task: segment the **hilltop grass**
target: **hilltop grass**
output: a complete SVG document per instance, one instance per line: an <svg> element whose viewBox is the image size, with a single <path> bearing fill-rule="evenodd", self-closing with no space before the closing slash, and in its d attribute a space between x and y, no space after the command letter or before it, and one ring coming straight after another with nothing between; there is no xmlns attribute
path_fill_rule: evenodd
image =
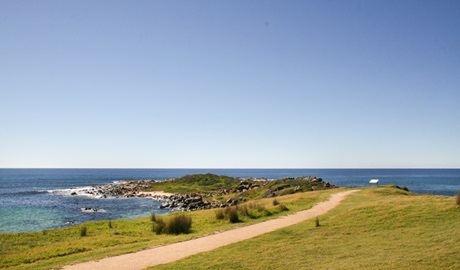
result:
<svg viewBox="0 0 460 270"><path fill-rule="evenodd" d="M187 258L177 262L150 268L151 269L296 269L460 269L460 231L457 226L460 219L460 208L456 206L455 200L451 197L427 195L416 195L393 186L389 187L367 188L350 196L337 207L319 218L321 226L315 227L315 220L311 220L251 239Z"/></svg>
<svg viewBox="0 0 460 270"><path fill-rule="evenodd" d="M303 176L295 178L285 178L269 181L256 181L252 179L240 179L227 176L211 174L199 174L187 175L179 178L163 181L153 182L147 189L151 191L162 191L172 193L188 194L191 193L207 193L218 192L224 190L228 191L221 195L212 199L216 201L220 201L231 198L241 197L248 200L257 199L273 196L281 196L295 193L301 191L305 191L324 190L330 188L323 182L311 182L316 178L312 176ZM229 192L232 190L234 191L242 183L254 185L259 187L242 192Z"/></svg>
<svg viewBox="0 0 460 270"><path fill-rule="evenodd" d="M0 234L0 269L44 269L57 268L61 266L78 262L88 261L137 251L151 247L183 241L213 233L251 224L308 208L320 201L326 200L330 194L340 191L340 189L328 190L330 191L299 193L276 198L280 203L287 206L288 211L280 211L272 204L273 199L267 199L257 200L257 203L273 213L269 216L261 216L257 219L241 216L241 222L232 224L225 220L217 220L214 209L194 212L189 213L193 223L189 234L170 235L162 234L158 235L152 230L153 224L151 216L135 220L118 220L91 222L63 229L48 230L44 232L30 233ZM180 212L161 217L166 223ZM85 237L80 233L85 226ZM155 219L160 218L156 215Z"/></svg>
<svg viewBox="0 0 460 270"><path fill-rule="evenodd" d="M181 193L179 194L194 193L207 192L216 191L222 189L229 189L237 187L240 182L238 179L232 177L220 175L210 174L196 174L192 175L188 175L172 180L157 182L153 183L148 190L155 191L161 191L173 193Z"/></svg>

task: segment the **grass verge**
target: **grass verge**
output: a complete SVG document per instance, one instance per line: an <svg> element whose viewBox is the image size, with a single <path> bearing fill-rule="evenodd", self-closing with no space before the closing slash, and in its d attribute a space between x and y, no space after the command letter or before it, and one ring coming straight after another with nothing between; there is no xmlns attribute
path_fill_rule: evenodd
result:
<svg viewBox="0 0 460 270"><path fill-rule="evenodd" d="M199 254L177 262L150 268L155 270L162 269L299 269L460 269L460 231L457 226L460 219L460 211L452 197L425 195L416 195L395 187L380 187L378 188L367 188L350 196L337 207L321 217L321 226L317 227L314 221L308 221L245 241L217 249L213 251Z"/></svg>

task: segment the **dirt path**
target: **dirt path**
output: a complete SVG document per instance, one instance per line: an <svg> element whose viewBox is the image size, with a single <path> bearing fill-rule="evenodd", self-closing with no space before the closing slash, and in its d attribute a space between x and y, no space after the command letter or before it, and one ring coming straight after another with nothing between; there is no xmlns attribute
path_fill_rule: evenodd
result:
<svg viewBox="0 0 460 270"><path fill-rule="evenodd" d="M64 267L63 270L87 270L92 270L96 269L101 270L107 269L108 270L144 269L151 266L168 263L199 253L208 251L233 243L245 240L266 233L270 232L314 218L327 212L335 207L348 195L358 190L352 190L333 194L328 201L318 203L310 209L302 211L275 219L231 230L200 238L158 247L133 253L112 257L105 258L98 261L93 261Z"/></svg>

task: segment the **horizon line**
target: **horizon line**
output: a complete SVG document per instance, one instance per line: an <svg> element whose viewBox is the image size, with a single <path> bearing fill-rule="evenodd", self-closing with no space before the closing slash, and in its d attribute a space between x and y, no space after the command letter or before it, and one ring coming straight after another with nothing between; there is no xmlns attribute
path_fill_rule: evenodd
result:
<svg viewBox="0 0 460 270"><path fill-rule="evenodd" d="M263 167L200 167L138 167L0 167L0 169L137 169L168 170L166 169L177 170L301 170L324 169L460 169L460 167L311 167L297 168L283 167L269 167L271 168Z"/></svg>

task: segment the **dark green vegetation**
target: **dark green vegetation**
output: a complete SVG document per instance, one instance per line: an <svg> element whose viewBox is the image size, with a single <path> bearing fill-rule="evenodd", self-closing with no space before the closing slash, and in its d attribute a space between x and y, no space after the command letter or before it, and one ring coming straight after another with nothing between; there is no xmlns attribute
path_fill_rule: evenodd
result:
<svg viewBox="0 0 460 270"><path fill-rule="evenodd" d="M458 192L457 192L455 197L456 203L459 207L460 205L460 191Z"/></svg>
<svg viewBox="0 0 460 270"><path fill-rule="evenodd" d="M226 207L223 215L224 218L227 218L230 223L235 223L240 222L240 219L238 213L238 208L235 206L231 206L233 207ZM219 216L218 219L220 219Z"/></svg>
<svg viewBox="0 0 460 270"><path fill-rule="evenodd" d="M317 178L312 176L305 176L294 178L284 178L271 181L258 181L251 179L243 179L226 176L211 174L196 174L170 180L152 183L148 189L152 191L160 191L185 194L186 193L208 193L213 195L215 200L223 199L216 195L233 195L231 196L224 196L224 199L241 197L247 199L256 199L280 196L301 192L319 190L323 190L336 187L328 182L323 182L321 178Z"/></svg>
<svg viewBox="0 0 460 270"><path fill-rule="evenodd" d="M87 236L87 228L86 226L82 226L80 230L80 236L83 237Z"/></svg>
<svg viewBox="0 0 460 270"><path fill-rule="evenodd" d="M267 209L264 204L254 202L250 202L237 206L232 206L215 210L216 215L216 219L221 220L227 219L231 223L236 223L242 221L242 218L257 219L263 217L269 216L280 213L284 211L290 210L285 206L279 203L270 209Z"/></svg>
<svg viewBox="0 0 460 270"><path fill-rule="evenodd" d="M165 223L162 218L158 218L154 221L153 230L157 235L162 233L173 234L178 235L183 233L185 234L190 233L191 228L192 224L192 219L190 216L183 214L178 214L171 218L168 223Z"/></svg>
<svg viewBox="0 0 460 270"><path fill-rule="evenodd" d="M364 188L360 192L352 194L337 207L320 217L321 225L317 227L314 219L245 241L200 254L172 263L150 268L153 269L293 269L443 269L460 269L460 231L458 227L460 219L460 209L455 203L455 198L451 197L413 194L395 186Z"/></svg>
<svg viewBox="0 0 460 270"><path fill-rule="evenodd" d="M230 189L235 188L239 185L240 181L235 178L227 176L223 176L211 174L198 174L194 175L189 175L178 178L171 180L156 182L152 184L149 190L154 191L161 191L173 193L179 193L183 194L188 193L196 193L216 191L223 189Z"/></svg>

